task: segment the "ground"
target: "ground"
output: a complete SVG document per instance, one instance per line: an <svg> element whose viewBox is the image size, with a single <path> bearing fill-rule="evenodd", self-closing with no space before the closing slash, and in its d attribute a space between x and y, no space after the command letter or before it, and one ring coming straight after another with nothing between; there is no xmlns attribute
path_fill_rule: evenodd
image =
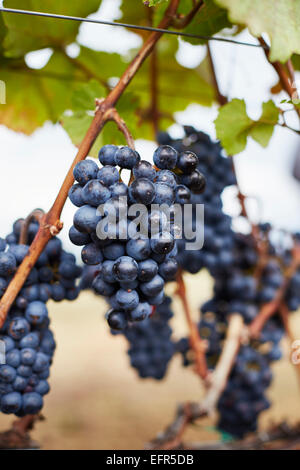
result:
<svg viewBox="0 0 300 470"><path fill-rule="evenodd" d="M104 319L105 305L103 301L90 293L84 292L76 302L50 303L49 308L53 328L58 345L50 381L52 390L45 400L44 414L47 420L38 424L31 436L41 444L43 449L142 449L147 442L172 419L177 403L188 400L200 400L204 393L199 380L190 370L181 368L179 357L173 361L165 381L139 380L134 370L129 367L124 338L111 336ZM284 359L273 368L275 380L269 395L273 403L273 408L263 414L260 424L261 428L267 427L270 422L287 419L291 422L300 421L300 405L298 384L294 368L290 361L290 351L287 341L284 345ZM186 278L195 317L197 319L197 307L200 302L210 297L211 285L207 275L201 274L195 280L191 275ZM201 425L188 432L187 437L193 440L212 440L218 437L213 428L213 418L202 420ZM184 319L179 303L176 303L176 319L174 323L177 331L185 331ZM295 337L300 339L300 315L295 314L292 320ZM0 415L0 430L8 429L13 417Z"/></svg>

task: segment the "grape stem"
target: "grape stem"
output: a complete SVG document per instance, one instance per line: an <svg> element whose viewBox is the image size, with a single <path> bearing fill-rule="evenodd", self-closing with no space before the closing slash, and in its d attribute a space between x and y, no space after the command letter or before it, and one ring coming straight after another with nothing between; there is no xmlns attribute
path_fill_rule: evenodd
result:
<svg viewBox="0 0 300 470"><path fill-rule="evenodd" d="M30 430L32 430L34 425L37 420L43 420L43 417L40 415L28 415L14 421L11 428L7 431L0 433L0 449L29 449L38 448L38 444L31 440L29 433Z"/></svg>
<svg viewBox="0 0 300 470"><path fill-rule="evenodd" d="M283 301L280 305L279 309L279 313L283 323L286 334L289 339L291 345L293 344L296 338L294 336L290 327L290 314L289 310L287 306ZM300 386L300 363L295 363L297 364L294 364L298 380Z"/></svg>
<svg viewBox="0 0 300 470"><path fill-rule="evenodd" d="M173 25L175 29L183 29L191 22L195 15L204 5L204 1L202 0L196 0L192 9L185 16L179 17L175 17L172 22L172 27Z"/></svg>
<svg viewBox="0 0 300 470"><path fill-rule="evenodd" d="M228 101L227 97L221 93L217 77L214 63L212 55L211 48L209 43L207 43L207 52L211 73L212 77L213 85L215 89L217 101L221 107L222 106L225 105Z"/></svg>
<svg viewBox="0 0 300 470"><path fill-rule="evenodd" d="M3 326L8 312L29 274L51 237L59 233L63 226L60 217L70 189L74 182L73 171L77 163L85 159L89 153L96 139L104 126L110 118L110 113L146 59L152 52L158 40L162 37L163 33L158 31L152 33L144 43L140 50L124 72L116 86L111 91L105 99L100 102L97 108L92 122L78 149L78 151L70 168L65 178L58 194L49 212L43 216L40 227L29 249L28 255L24 259L15 274L0 302L0 328ZM169 27L176 13L180 0L171 0L162 20L158 27L165 29Z"/></svg>
<svg viewBox="0 0 300 470"><path fill-rule="evenodd" d="M206 341L202 340L199 333L197 326L193 320L191 315L190 308L187 298L185 282L184 281L181 270L178 271L177 278L177 286L176 293L179 297L182 303L184 312L188 326L190 335L189 338L191 348L194 352L195 358L195 365L194 369L197 374L204 380L204 384L208 383L207 382L208 376L208 372L205 353L207 348Z"/></svg>
<svg viewBox="0 0 300 470"><path fill-rule="evenodd" d="M19 244L23 244L25 245L27 244L28 232L29 227L31 222L35 220L41 223L41 221L45 213L42 209L36 209L30 213L24 221L22 225L21 231L20 233Z"/></svg>
<svg viewBox="0 0 300 470"><path fill-rule="evenodd" d="M116 109L117 108L111 108L107 113L107 121L112 121L116 123L120 131L124 136L126 140L127 144L131 149L135 150L135 145L134 140L125 122L121 117ZM96 104L100 101L96 100Z"/></svg>
<svg viewBox="0 0 300 470"><path fill-rule="evenodd" d="M284 279L282 284L279 288L273 300L263 305L260 311L249 326L249 336L252 338L258 338L265 324L279 309L283 301L290 282L293 276L297 270L300 266L300 245L295 245L293 249L293 259L291 264L286 271Z"/></svg>
<svg viewBox="0 0 300 470"><path fill-rule="evenodd" d="M292 99L299 98L297 91L293 86L293 82L295 81L295 75L293 66L291 60L287 61L285 65L279 62L280 61L271 62L269 57L270 53L270 49L268 45L261 36L259 39L260 44L263 46L266 57L268 61L273 67L277 73L282 87L290 97ZM300 119L300 108L294 107L295 110Z"/></svg>
<svg viewBox="0 0 300 470"><path fill-rule="evenodd" d="M147 447L149 449L163 449L165 450L182 448L182 437L188 425L193 424L199 419L212 414L215 410L220 397L225 388L241 344L243 340L244 332L244 323L242 317L238 314L234 314L230 316L226 337L222 351L216 367L210 376L208 389L201 403L188 403L179 405L174 421L162 432L159 433L155 439L151 441Z"/></svg>

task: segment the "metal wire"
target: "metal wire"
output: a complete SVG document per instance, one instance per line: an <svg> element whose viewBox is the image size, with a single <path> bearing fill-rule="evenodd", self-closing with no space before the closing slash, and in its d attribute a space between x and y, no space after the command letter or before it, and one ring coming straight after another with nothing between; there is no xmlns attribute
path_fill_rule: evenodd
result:
<svg viewBox="0 0 300 470"><path fill-rule="evenodd" d="M34 16L39 17L67 20L90 23L111 26L124 27L129 29L146 31L155 32L160 32L166 34L172 35L203 40L216 41L230 43L244 46L268 49L268 47L260 44L255 44L221 37L209 36L205 36L165 29L146 26L134 25L125 23L117 22L112 22L108 21L89 18L85 18L73 16L61 15L52 13L48 13L24 10L20 9L16 9L6 8L1 7L0 12L6 13L10 13Z"/></svg>

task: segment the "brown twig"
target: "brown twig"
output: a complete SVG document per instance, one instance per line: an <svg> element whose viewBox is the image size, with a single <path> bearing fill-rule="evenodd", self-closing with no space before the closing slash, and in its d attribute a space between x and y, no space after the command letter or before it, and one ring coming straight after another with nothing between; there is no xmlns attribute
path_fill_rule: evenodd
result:
<svg viewBox="0 0 300 470"><path fill-rule="evenodd" d="M213 413L215 410L220 397L225 387L240 347L242 341L244 329L244 325L242 317L238 314L234 314L230 317L225 342L219 360L216 367L209 380L209 386L205 396L201 403L189 403L181 405L178 407L174 421L149 444L148 448L155 449L176 449L181 448L183 435L188 425L193 423L197 420Z"/></svg>
<svg viewBox="0 0 300 470"><path fill-rule="evenodd" d="M237 314L232 314L229 320L228 327L225 340L220 357L213 373L211 376L211 383L208 391L201 405L206 411L209 414L213 413L217 405L219 399L225 388L231 371L240 348L244 331L244 324L241 315Z"/></svg>
<svg viewBox="0 0 300 470"><path fill-rule="evenodd" d="M299 246L295 246L293 252L293 260L291 264L285 272L285 276L282 284L279 288L273 300L263 305L259 313L252 322L249 327L249 333L250 337L255 338L259 337L260 333L268 319L272 317L279 309L283 301L291 279L299 267L300 265L300 250Z"/></svg>
<svg viewBox="0 0 300 470"><path fill-rule="evenodd" d="M286 66L278 61L272 62L269 60L270 50L267 44L261 36L259 39L260 44L264 46L264 52L268 61L273 67L277 73L279 77L280 81L282 87L286 92L292 99L295 97L295 93L297 93L291 82L291 79L293 82L294 70L291 61L287 62ZM294 108L300 119L300 109L295 107ZM289 75L287 72L288 69ZM290 73L290 78L289 76Z"/></svg>
<svg viewBox="0 0 300 470"><path fill-rule="evenodd" d="M164 431L159 433L151 442L146 445L146 450L157 449L168 450L173 449L177 449L181 448L183 435L188 425L191 424L198 419L205 416L205 412L201 409L199 403L193 403L189 402L187 403L179 405L176 411L175 417L173 421Z"/></svg>
<svg viewBox="0 0 300 470"><path fill-rule="evenodd" d="M80 161L85 159L92 147L95 141L109 117L109 113L115 106L121 96L143 63L150 54L163 33L159 32L153 32L145 42L136 56L127 68L121 77L118 83L101 103L97 109L92 122L83 140L80 145L76 156L66 176L54 203L49 211L42 219L40 228L29 250L28 254L24 259L7 289L0 302L0 328L3 326L8 312L39 256L52 236L58 233L62 228L62 224L59 219L68 195L68 192L74 181L73 172L75 165ZM158 27L166 29L172 22L177 10L180 0L171 0L163 18Z"/></svg>
<svg viewBox="0 0 300 470"><path fill-rule="evenodd" d="M28 231L30 223L34 220L38 221L40 224L45 212L41 209L37 209L33 211L32 211L24 221L21 229L19 241L20 244L27 244Z"/></svg>
<svg viewBox="0 0 300 470"><path fill-rule="evenodd" d="M150 111L155 137L159 129L159 124L160 114L158 108L158 78L159 80L158 71L158 56L156 48L155 48L150 58L150 80L151 102Z"/></svg>
<svg viewBox="0 0 300 470"><path fill-rule="evenodd" d="M192 20L197 13L204 5L204 1L202 0L196 0L193 7L190 11L189 13L182 17L176 18L173 19L172 26L173 26L177 29L184 29Z"/></svg>
<svg viewBox="0 0 300 470"><path fill-rule="evenodd" d="M189 338L191 349L193 350L195 357L194 361L195 363L194 369L197 374L206 382L208 375L208 370L207 366L205 353L207 348L206 341L202 340L199 333L197 326L193 320L191 314L189 305L187 300L186 289L184 281L181 270L179 270L177 277L177 286L176 293L179 297L182 303L185 315L189 330Z"/></svg>
<svg viewBox="0 0 300 470"><path fill-rule="evenodd" d="M210 66L213 83L216 94L217 101L221 106L225 105L228 101L228 98L221 93L218 82L215 68L211 51L211 48L208 42L207 44L207 50L208 58Z"/></svg>
<svg viewBox="0 0 300 470"><path fill-rule="evenodd" d="M126 140L128 146L134 150L135 149L135 145L134 140L125 122L121 117L118 112L114 107L107 112L107 121L112 121L116 123L120 131L124 136Z"/></svg>
<svg viewBox="0 0 300 470"><path fill-rule="evenodd" d="M289 339L290 345L292 346L295 341L296 338L294 336L292 331L290 327L290 312L285 302L280 303L279 312L286 334ZM300 361L298 364L298 362L294 364L296 372L299 383L300 385Z"/></svg>
<svg viewBox="0 0 300 470"><path fill-rule="evenodd" d="M251 436L245 439L227 443L221 441L202 443L188 443L182 448L192 450L270 450L299 449L300 439L300 425L298 422L295 426L291 426L285 422L279 423L281 424L272 425L270 429L264 430L260 432L255 436Z"/></svg>
<svg viewBox="0 0 300 470"><path fill-rule="evenodd" d="M33 429L34 423L38 420L43 420L43 417L40 415L28 415L13 422L12 427L10 430L0 433L0 449L35 449L39 447L37 443L31 440L29 433L29 431Z"/></svg>

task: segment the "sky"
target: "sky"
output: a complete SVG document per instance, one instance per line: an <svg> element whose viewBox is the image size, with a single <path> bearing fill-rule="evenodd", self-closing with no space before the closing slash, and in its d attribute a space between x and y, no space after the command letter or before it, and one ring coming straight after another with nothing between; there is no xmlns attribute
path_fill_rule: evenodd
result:
<svg viewBox="0 0 300 470"><path fill-rule="evenodd" d="M1 184L0 189L1 237L10 232L14 220L31 212L34 208L39 207L48 210L53 202L66 173L76 153L76 149L63 129L58 125L47 123L28 137L0 126L1 157ZM295 157L300 150L299 135L277 126L268 148L261 148L254 140L249 140L246 150L235 157L237 172L240 185L244 193L249 196L249 209L253 220L269 221L277 227L289 230L300 230L300 184L292 178L291 173ZM271 66L265 61L263 51L257 48L250 48L212 41L211 45L222 92L231 98L241 98L245 99L249 116L257 119L261 111L261 102L270 99L269 88L277 82L277 77ZM77 40L80 44L99 50L124 53L141 44L141 39L135 34L124 29L90 24L81 24ZM194 125L197 129L205 131L215 138L215 131L213 122L217 115L217 107L207 108L192 104L183 112L177 113L176 118L178 124L171 127L171 132L174 137L182 135L182 129L179 124ZM188 67L194 67L201 62L204 55L204 46L193 46L179 41L178 61ZM104 0L98 12L91 16L105 19L118 19L120 15L118 8L119 0ZM67 247L71 247L68 237L68 228L72 223L74 208L68 201L61 216L66 228L60 233ZM50 57L51 51L46 50L28 54L27 63L34 68L42 67ZM235 190L229 188L223 197L226 211L233 215L237 215L237 204L235 200ZM150 159L155 148L155 143L138 140L136 146L143 159ZM290 125L297 127L298 123L293 113L289 113ZM249 41L256 41L245 31L239 39ZM278 104L285 95L281 94L274 98ZM70 53L76 54L76 46L70 46ZM177 93L184 93L184 85Z"/></svg>

